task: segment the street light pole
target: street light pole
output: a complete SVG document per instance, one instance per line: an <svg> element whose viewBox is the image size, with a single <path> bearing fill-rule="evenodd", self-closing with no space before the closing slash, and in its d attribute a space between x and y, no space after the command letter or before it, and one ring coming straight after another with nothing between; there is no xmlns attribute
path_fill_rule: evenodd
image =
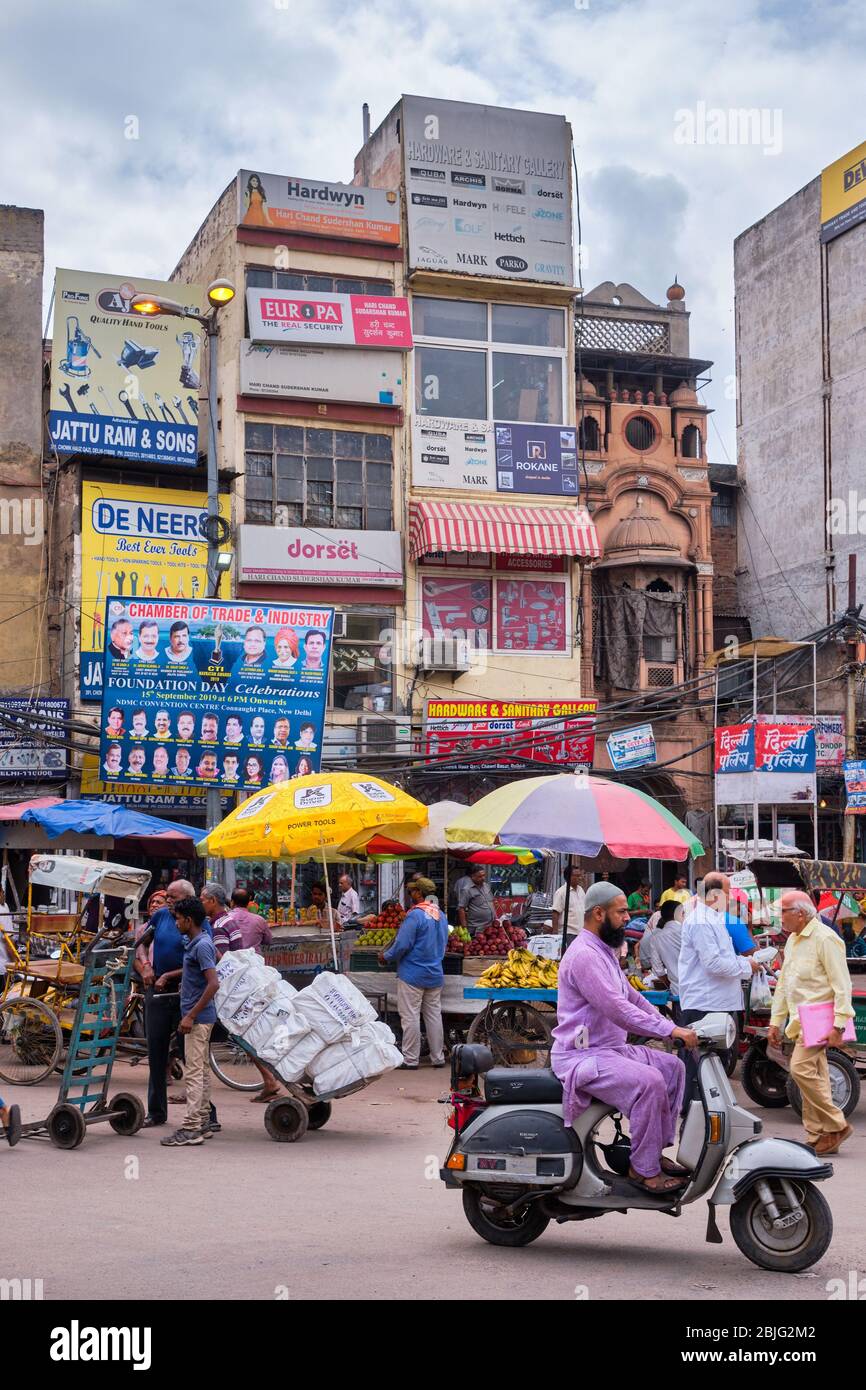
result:
<svg viewBox="0 0 866 1390"><path fill-rule="evenodd" d="M217 416L218 388L218 348L219 334L215 310L204 323L208 344L208 424L207 479L208 544L207 561L207 597L213 598L218 596L219 574L217 567L218 546L216 533L218 528L216 524L219 517Z"/></svg>

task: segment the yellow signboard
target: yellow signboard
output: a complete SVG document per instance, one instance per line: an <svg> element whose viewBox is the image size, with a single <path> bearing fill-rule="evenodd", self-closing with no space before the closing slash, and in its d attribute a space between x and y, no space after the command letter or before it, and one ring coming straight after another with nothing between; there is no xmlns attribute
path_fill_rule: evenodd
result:
<svg viewBox="0 0 866 1390"><path fill-rule="evenodd" d="M194 599L207 596L207 542L201 531L201 522L208 512L206 494L166 488L130 487L109 482L82 482L80 658L80 693L82 700L101 700L105 601L108 597ZM230 498L220 496L220 514L227 522L230 517ZM222 577L220 595L228 597L227 578Z"/></svg>
<svg viewBox="0 0 866 1390"><path fill-rule="evenodd" d="M866 141L844 156L825 168L821 176L821 242L827 242L849 230L866 219Z"/></svg>
<svg viewBox="0 0 866 1390"><path fill-rule="evenodd" d="M99 757L95 754L84 754L81 773L81 795L85 798L98 798L106 801L123 804L135 810L148 811L185 811L206 814L207 787L148 786L137 783L123 783L116 781L103 781L100 777ZM224 813L233 808L232 795L223 793L220 798Z"/></svg>

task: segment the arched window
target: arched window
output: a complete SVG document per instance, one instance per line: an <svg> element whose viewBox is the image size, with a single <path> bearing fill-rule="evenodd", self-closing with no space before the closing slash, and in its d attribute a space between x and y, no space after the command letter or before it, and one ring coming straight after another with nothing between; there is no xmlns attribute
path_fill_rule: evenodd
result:
<svg viewBox="0 0 866 1390"><path fill-rule="evenodd" d="M600 439L598 422L593 416L585 416L579 427L578 434L578 443L581 451L598 452L600 448Z"/></svg>
<svg viewBox="0 0 866 1390"><path fill-rule="evenodd" d="M681 443L681 449L682 457L697 459L701 457L701 434L696 425L688 425L683 432Z"/></svg>
<svg viewBox="0 0 866 1390"><path fill-rule="evenodd" d="M643 637L643 654L646 663L662 663L666 665L675 663L677 658L676 625L675 611L671 610L670 617L674 620L668 625L668 635L650 635L645 631ZM645 586L647 593L663 596L672 596L674 591L671 585L661 578L657 578ZM658 628L666 625L655 621L652 626ZM651 605L655 609L660 609L663 605Z"/></svg>

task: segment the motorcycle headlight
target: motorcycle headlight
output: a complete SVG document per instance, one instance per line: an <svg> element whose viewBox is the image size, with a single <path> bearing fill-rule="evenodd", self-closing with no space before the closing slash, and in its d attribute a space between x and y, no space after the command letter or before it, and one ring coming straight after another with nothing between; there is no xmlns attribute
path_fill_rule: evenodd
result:
<svg viewBox="0 0 866 1390"><path fill-rule="evenodd" d="M737 1037L737 1029L733 1017L729 1015L725 1032L725 1048L729 1049L733 1047Z"/></svg>

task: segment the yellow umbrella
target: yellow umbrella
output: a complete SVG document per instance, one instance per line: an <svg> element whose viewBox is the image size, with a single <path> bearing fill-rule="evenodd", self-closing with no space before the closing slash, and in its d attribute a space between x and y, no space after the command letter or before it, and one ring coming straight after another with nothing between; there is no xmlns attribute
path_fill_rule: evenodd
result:
<svg viewBox="0 0 866 1390"><path fill-rule="evenodd" d="M422 826L427 823L428 808L398 788L378 778L356 772L318 773L263 788L240 805L198 845L198 853L209 857L284 860L316 856L325 866L344 842L367 828L387 827L392 824ZM335 964L337 960L332 908L328 897L328 907Z"/></svg>

